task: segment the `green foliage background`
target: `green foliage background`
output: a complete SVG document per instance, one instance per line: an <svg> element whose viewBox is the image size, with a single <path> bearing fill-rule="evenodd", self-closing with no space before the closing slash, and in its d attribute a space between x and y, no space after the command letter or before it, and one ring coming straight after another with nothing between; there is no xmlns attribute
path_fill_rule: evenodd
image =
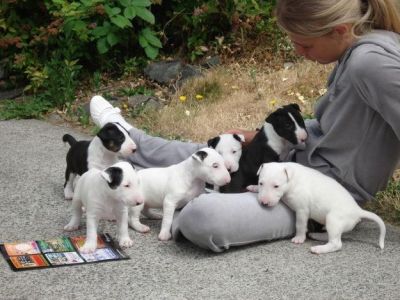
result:
<svg viewBox="0 0 400 300"><path fill-rule="evenodd" d="M8 88L23 83L27 94L31 94L35 101L46 103L43 107L44 112L50 107L60 107L73 101L76 87L81 79L94 76L100 72L122 75L126 70L128 64L130 70L140 70L148 61L156 59L161 55L170 55L194 61L203 56L210 48L217 52L220 47L238 37L256 35L262 32L270 32L274 37L279 38L279 32L272 17L272 11L275 1L235 0L210 0L206 1L190 0L55 0L2 0L0 6L0 64L13 79L5 83L3 87Z"/></svg>

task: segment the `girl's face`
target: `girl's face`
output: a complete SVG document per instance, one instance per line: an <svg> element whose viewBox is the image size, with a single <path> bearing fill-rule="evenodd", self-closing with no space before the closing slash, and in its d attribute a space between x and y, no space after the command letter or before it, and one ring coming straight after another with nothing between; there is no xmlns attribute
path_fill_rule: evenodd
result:
<svg viewBox="0 0 400 300"><path fill-rule="evenodd" d="M293 44L296 52L298 55L303 56L307 59L323 64L328 64L337 61L350 46L355 41L348 29L348 27L341 27L339 28L334 28L331 33L325 35L320 37L309 37L288 33L289 37Z"/></svg>

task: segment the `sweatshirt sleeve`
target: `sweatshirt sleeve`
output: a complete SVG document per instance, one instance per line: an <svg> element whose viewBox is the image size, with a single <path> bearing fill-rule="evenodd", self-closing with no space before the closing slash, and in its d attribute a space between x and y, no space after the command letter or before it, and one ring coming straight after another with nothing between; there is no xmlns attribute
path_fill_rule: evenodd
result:
<svg viewBox="0 0 400 300"><path fill-rule="evenodd" d="M356 90L364 101L372 108L379 113L386 122L390 125L399 141L400 139L400 56L393 53L389 53L378 46L363 53L358 53L356 59L353 59L349 66L350 77Z"/></svg>

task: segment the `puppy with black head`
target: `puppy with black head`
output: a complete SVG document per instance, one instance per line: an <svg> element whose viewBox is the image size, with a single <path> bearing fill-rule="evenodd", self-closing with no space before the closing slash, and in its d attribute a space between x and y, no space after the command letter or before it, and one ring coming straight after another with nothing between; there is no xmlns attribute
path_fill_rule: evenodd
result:
<svg viewBox="0 0 400 300"><path fill-rule="evenodd" d="M135 152L137 147L133 140L130 137L128 132L118 123L106 123L100 130L94 138L90 141L85 140L81 141L76 141L76 139L69 134L65 134L62 139L70 145L70 148L67 154L66 159L67 164L65 174L64 194L66 199L72 199L73 195L73 188L74 180L77 175L81 175L91 168L103 169L117 162L119 157L119 156L126 157Z"/></svg>
<svg viewBox="0 0 400 300"><path fill-rule="evenodd" d="M301 115L300 107L296 104L290 104L279 108L267 117L262 127L256 134L253 139L248 145L243 147L241 156L239 162L239 169L235 172L231 174L231 182L224 186L220 187L220 192L225 193L237 193L246 191L246 186L257 184L257 172L261 164L269 162L276 162L287 156L294 147L304 147L308 135L305 126L304 121Z"/></svg>
<svg viewBox="0 0 400 300"><path fill-rule="evenodd" d="M139 178L131 163L121 161L103 170L93 168L83 174L77 182L76 189L73 195L72 206L72 216L70 221L63 229L67 231L72 231L79 228L80 221L82 214L82 207L85 207L86 213L86 220L87 234L85 243L80 250L83 253L90 253L96 250L97 244L97 229L99 220L112 218L116 217L118 232L119 245L122 247L130 247L133 243L128 234L128 206L134 206L143 203L144 199L140 187Z"/></svg>

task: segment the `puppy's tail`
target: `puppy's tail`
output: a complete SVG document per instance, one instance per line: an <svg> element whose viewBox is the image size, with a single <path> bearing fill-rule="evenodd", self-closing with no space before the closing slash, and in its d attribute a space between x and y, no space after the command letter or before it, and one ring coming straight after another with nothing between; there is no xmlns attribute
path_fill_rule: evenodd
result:
<svg viewBox="0 0 400 300"><path fill-rule="evenodd" d="M72 136L68 134L65 134L62 138L62 139L64 143L67 142L68 142L69 145L72 146L76 143L77 143L76 139Z"/></svg>
<svg viewBox="0 0 400 300"><path fill-rule="evenodd" d="M379 243L380 248L383 249L384 247L384 241L386 233L386 229L385 225L383 221L379 216L374 213L364 210L363 209L359 217L371 220L375 222L379 225L380 230Z"/></svg>

